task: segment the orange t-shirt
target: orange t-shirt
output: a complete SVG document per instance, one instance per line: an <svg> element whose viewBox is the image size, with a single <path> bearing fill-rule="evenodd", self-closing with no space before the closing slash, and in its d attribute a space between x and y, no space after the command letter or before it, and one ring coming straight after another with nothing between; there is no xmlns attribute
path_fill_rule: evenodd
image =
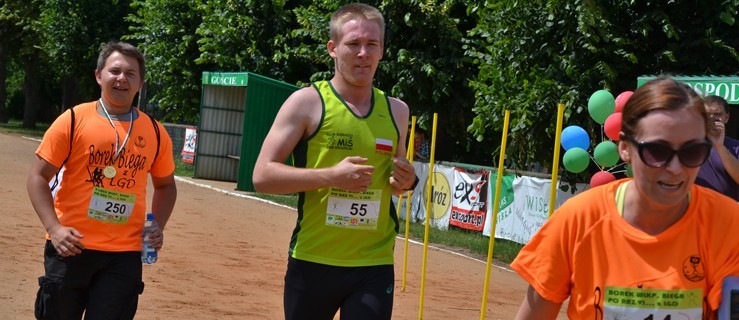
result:
<svg viewBox="0 0 739 320"><path fill-rule="evenodd" d="M160 134L159 151L156 161L152 163L157 149L157 136L149 116L134 108L134 120L128 141L116 161L112 160L115 153L116 135L107 117L98 113L96 109L97 102L90 102L75 106L75 126L71 154L69 137L71 125L71 116L69 110L57 118L46 132L35 154L58 168L69 154L69 159L64 166L54 202L56 213L62 225L75 228L85 236L81 240L87 249L115 252L128 251L139 251L141 247L141 237L146 209L146 189L149 173L156 177L165 177L174 171L172 143L164 127L157 122ZM121 115L122 121L113 120L119 137L119 148L123 143L129 129L129 115ZM111 165L117 173L112 178L106 177L103 170Z"/></svg>
<svg viewBox="0 0 739 320"><path fill-rule="evenodd" d="M633 227L623 219L617 209L615 195L616 188L627 179L623 179L592 189L572 198L560 207L521 251L511 266L545 299L560 303L570 297L567 313L570 319L684 319L713 319L721 299L721 285L724 277L739 274L739 204L714 191L694 185L691 190L691 200L685 215L671 227L658 235L649 235Z"/></svg>

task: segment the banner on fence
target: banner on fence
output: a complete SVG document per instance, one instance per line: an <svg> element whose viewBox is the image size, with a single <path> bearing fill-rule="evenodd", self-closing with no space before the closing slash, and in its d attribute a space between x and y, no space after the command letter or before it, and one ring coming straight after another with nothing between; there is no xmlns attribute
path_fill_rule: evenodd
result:
<svg viewBox="0 0 739 320"><path fill-rule="evenodd" d="M182 157L182 161L189 164L194 164L195 151L197 138L197 133L196 128L187 127L185 132L184 144L181 153Z"/></svg>
<svg viewBox="0 0 739 320"><path fill-rule="evenodd" d="M435 165L434 192L432 196L430 226L446 231L450 225L471 230L482 231L483 235L490 236L492 226L493 206L497 177L497 172L480 171L476 174L450 166ZM548 210L551 180L508 174L502 177L501 189L497 219L495 237L526 244L530 239L548 219ZM410 222L424 222L426 201L428 194L427 182L429 167L428 163L415 162L413 165L421 181L413 192L410 200ZM574 194L558 189L556 204L557 208ZM406 219L406 207L409 202L405 196L400 207L399 217ZM577 184L578 192L587 188L586 184ZM478 225L481 217L483 222L482 227ZM397 204L397 197L393 202Z"/></svg>
<svg viewBox="0 0 739 320"><path fill-rule="evenodd" d="M435 165L434 168L435 173L433 182L434 186L430 204L430 226L434 227L438 229L447 230L450 222L452 197L453 176L454 167L442 165ZM426 200L429 194L428 179L429 163L415 162L413 165L420 182L413 191L410 203L411 207L410 212L410 221L425 223L426 211ZM408 204L407 198L404 197L400 207L399 216L405 220L406 208ZM393 201L397 205L397 197L393 196Z"/></svg>
<svg viewBox="0 0 739 320"><path fill-rule="evenodd" d="M452 204L450 220L450 225L475 231L483 231L485 218L488 210L488 187L489 171L483 171L472 173L460 168L454 168L453 173L453 183Z"/></svg>
<svg viewBox="0 0 739 320"><path fill-rule="evenodd" d="M522 244L526 244L548 219L548 214L551 180L521 176L512 179L511 193L506 192L507 187L504 182L501 195L506 194L507 198L501 197L501 203L497 219L495 237L510 240ZM557 197L555 205L557 207L574 195L569 192L565 192L557 188ZM491 226L491 219L487 219L483 234L490 237ZM580 191L586 186L582 184L577 186Z"/></svg>

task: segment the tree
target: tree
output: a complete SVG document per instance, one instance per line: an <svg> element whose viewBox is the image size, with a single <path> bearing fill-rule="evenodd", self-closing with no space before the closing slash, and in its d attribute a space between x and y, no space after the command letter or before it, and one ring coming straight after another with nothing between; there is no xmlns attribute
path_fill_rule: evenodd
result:
<svg viewBox="0 0 739 320"><path fill-rule="evenodd" d="M25 73L25 80L23 86L23 90L25 97L24 113L22 127L31 129L35 128L38 108L41 102L40 97L41 86L40 82L38 62L40 57L40 53L36 46L38 43L39 35L37 22L40 12L40 0L25 1L13 0L7 0L0 9L0 18L5 26L13 28L17 33L15 38L17 41L19 61L22 62ZM5 34L8 38L3 39L5 44L12 36Z"/></svg>
<svg viewBox="0 0 739 320"><path fill-rule="evenodd" d="M168 121L195 123L199 109L200 93L200 76L205 65L200 65L195 62L201 56L197 42L200 38L196 31L202 22L201 1L177 0L158 0L138 1L131 2L135 11L128 19L131 23L131 33L127 38L139 42L139 48L146 53L147 61L147 88L152 94L150 100L154 101L160 112Z"/></svg>
<svg viewBox="0 0 739 320"><path fill-rule="evenodd" d="M96 67L96 63L101 44L113 40L120 40L128 30L128 26L124 20L131 10L129 1L119 1L103 2L92 0L75 1L71 0L44 0L41 6L39 25L41 32L39 46L47 58L55 74L54 79L59 82L62 90L61 110L69 108L81 102L95 99L100 94L93 72Z"/></svg>
<svg viewBox="0 0 739 320"><path fill-rule="evenodd" d="M512 110L508 144L508 158L512 166L520 168L534 162L545 164L550 163L557 103L565 103L568 107L565 117L565 124L578 124L589 129L592 139L603 137L599 125L589 118L586 107L589 96L598 89L608 89L615 95L625 90L635 90L637 75L666 73L709 74L734 74L739 66L739 58L735 49L739 44L739 28L734 22L739 1L672 2L665 5L656 1L620 1L540 0L490 2L469 8L477 16L478 24L469 35L473 40L467 52L480 67L472 82L476 101L473 111L477 114L470 128L478 140L494 145L499 144L490 138L502 129L504 109Z"/></svg>

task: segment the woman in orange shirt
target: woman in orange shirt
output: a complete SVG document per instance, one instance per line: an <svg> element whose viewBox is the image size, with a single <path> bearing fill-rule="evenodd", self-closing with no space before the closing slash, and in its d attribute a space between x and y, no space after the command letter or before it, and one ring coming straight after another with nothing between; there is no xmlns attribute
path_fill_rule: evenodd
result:
<svg viewBox="0 0 739 320"><path fill-rule="evenodd" d="M574 319L716 319L721 296L723 278L739 275L739 209L736 203L714 191L694 184L699 168L709 155L712 146L707 139L708 123L702 99L688 86L667 78L659 78L640 87L629 100L624 108L618 151L622 159L633 166L633 179L622 179L584 192L563 204L523 249L511 265L530 285L516 319L555 319L563 302L569 297L568 317Z"/></svg>

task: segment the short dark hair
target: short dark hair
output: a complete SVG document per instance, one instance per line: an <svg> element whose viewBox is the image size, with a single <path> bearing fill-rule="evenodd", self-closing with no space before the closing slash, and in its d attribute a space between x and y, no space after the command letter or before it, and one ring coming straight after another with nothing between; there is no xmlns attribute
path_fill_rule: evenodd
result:
<svg viewBox="0 0 739 320"><path fill-rule="evenodd" d="M104 69L106 61L112 53L119 52L124 55L135 58L138 62L141 81L143 84L145 77L145 62L143 53L139 49L132 45L125 42L112 41L102 45L97 62L97 72L100 73Z"/></svg>
<svg viewBox="0 0 739 320"><path fill-rule="evenodd" d="M713 104L722 106L724 110L725 113L729 113L729 107L728 103L723 97L715 95L711 95L711 96L704 97L704 104L707 105L713 105Z"/></svg>

